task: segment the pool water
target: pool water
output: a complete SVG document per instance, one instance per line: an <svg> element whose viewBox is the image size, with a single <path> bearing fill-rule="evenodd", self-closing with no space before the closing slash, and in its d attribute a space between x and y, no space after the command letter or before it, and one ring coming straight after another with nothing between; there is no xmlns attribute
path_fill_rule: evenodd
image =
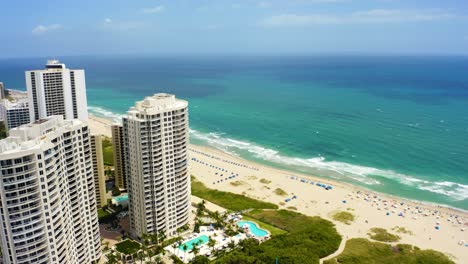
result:
<svg viewBox="0 0 468 264"><path fill-rule="evenodd" d="M112 198L116 201L119 202L123 201L128 200L128 194L127 194L120 196Z"/></svg>
<svg viewBox="0 0 468 264"><path fill-rule="evenodd" d="M187 245L187 249L185 251L189 251L193 249L193 245L194 243L203 244L207 243L209 241L209 237L205 235L204 235L197 237L182 244L179 247L180 250L184 251L184 244L185 245Z"/></svg>
<svg viewBox="0 0 468 264"><path fill-rule="evenodd" d="M269 234L268 233L266 230L265 230L258 227L254 222L248 221L244 221L242 220L237 223L239 227L243 227L247 224L251 233L257 237L263 237Z"/></svg>

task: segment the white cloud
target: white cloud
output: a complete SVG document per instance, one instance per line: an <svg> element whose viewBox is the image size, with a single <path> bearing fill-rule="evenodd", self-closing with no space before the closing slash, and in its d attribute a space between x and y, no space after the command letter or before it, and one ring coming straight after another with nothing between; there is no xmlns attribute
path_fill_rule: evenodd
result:
<svg viewBox="0 0 468 264"><path fill-rule="evenodd" d="M32 33L38 35L53 31L59 30L59 29L63 28L63 26L59 24L53 24L49 25L39 25L35 27L32 31Z"/></svg>
<svg viewBox="0 0 468 264"><path fill-rule="evenodd" d="M150 14L155 13L159 13L164 11L165 9L166 8L162 5L158 5L160 6L156 6L151 8L146 8L142 9L142 12L145 13Z"/></svg>
<svg viewBox="0 0 468 264"><path fill-rule="evenodd" d="M118 31L125 31L138 29L143 27L144 23L136 21L124 21L126 22L115 21L110 18L106 18L103 23L98 27L103 30Z"/></svg>
<svg viewBox="0 0 468 264"><path fill-rule="evenodd" d="M357 12L352 13L350 20L357 22L411 22L432 21L437 20L450 19L455 17L455 15L438 9L414 10L401 10L379 9Z"/></svg>
<svg viewBox="0 0 468 264"><path fill-rule="evenodd" d="M261 21L261 24L267 26L298 26L322 24L337 24L341 22L339 18L335 16L325 15L321 14L311 15L307 15L285 14L280 15L272 16Z"/></svg>
<svg viewBox="0 0 468 264"><path fill-rule="evenodd" d="M312 14L308 15L286 14L277 15L269 17L260 21L261 25L274 27L283 26L303 26L312 25L335 24L353 24L376 23L391 23L414 22L432 21L457 18L457 16L451 13L437 9L413 10L383 9L375 9L373 10L361 11L343 15L327 14Z"/></svg>

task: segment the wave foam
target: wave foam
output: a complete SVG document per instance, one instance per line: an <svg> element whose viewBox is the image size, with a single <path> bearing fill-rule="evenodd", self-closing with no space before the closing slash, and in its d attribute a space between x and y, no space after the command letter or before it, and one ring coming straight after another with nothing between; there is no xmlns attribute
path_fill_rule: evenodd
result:
<svg viewBox="0 0 468 264"><path fill-rule="evenodd" d="M290 157L282 155L276 150L265 148L248 142L227 138L223 138L220 133L209 133L207 134L191 129L190 133L192 137L206 142L211 146L232 154L236 151L246 151L250 153L256 158L282 165L288 165L321 171L334 172L332 177L337 178L348 178L366 185L380 185L383 183L378 178L384 178L392 180L402 184L414 187L421 190L444 195L456 200L460 201L468 199L468 185L445 181L443 182L434 182L420 179L413 176L406 175L390 170L386 170L334 161L328 161L323 157L306 158Z"/></svg>
<svg viewBox="0 0 468 264"><path fill-rule="evenodd" d="M115 122L121 123L121 120L124 115L120 114L116 114L112 112L101 107L95 106L88 106L88 111L92 114L98 117L102 117L104 118L111 119Z"/></svg>

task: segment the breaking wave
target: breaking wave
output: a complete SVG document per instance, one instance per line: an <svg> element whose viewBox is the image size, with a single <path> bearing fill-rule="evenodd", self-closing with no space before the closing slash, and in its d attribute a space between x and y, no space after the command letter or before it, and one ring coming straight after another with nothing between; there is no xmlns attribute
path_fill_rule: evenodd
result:
<svg viewBox="0 0 468 264"><path fill-rule="evenodd" d="M100 107L96 106L88 106L88 111L92 114L98 117L100 117L108 119L112 119L114 122L121 123L121 118L124 116L121 114L116 114L110 111Z"/></svg>
<svg viewBox="0 0 468 264"><path fill-rule="evenodd" d="M260 146L253 143L222 137L223 133L204 133L191 129L190 132L191 137L205 142L210 146L232 154L238 155L240 151L249 152L253 157L281 165L294 166L311 170L326 172L332 177L338 179L349 179L370 186L383 184L379 179L385 178L420 190L443 195L457 201L462 201L468 198L468 185L447 181L439 182L429 181L403 174L390 170L386 170L375 168L334 161L328 161L323 157L315 157L307 158L291 157L280 154L278 151Z"/></svg>

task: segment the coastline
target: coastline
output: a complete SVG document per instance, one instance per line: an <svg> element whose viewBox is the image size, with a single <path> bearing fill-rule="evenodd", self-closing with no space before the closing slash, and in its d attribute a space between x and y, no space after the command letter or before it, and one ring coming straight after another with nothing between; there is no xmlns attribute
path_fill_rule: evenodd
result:
<svg viewBox="0 0 468 264"><path fill-rule="evenodd" d="M280 208L297 211L307 215L318 216L333 221L344 239L359 237L366 237L370 228L377 227L383 228L402 237L400 243L412 244L421 248L428 248L437 250L452 256L457 263L461 263L468 258L468 248L457 243L462 240L468 241L468 231L461 231L462 228L468 227L468 213L462 209L441 205L421 202L368 190L363 187L337 181L265 166L224 152L207 146L199 146L191 144L189 148L190 161L189 165L190 173L204 183L207 187L240 194L253 198L279 204ZM92 133L100 133L110 137L110 126L114 121L90 115L90 128ZM355 215L356 219L350 226L333 220L331 215L338 211L348 211ZM214 167L223 168L232 173L239 174L233 179L224 180L228 174L215 169ZM274 188L281 188L289 195L285 196L273 194ZM316 182L332 185L333 189L329 190L316 186ZM395 227L403 227L413 234L394 232ZM285 199L294 195L298 198L286 203ZM266 179L269 183L261 183L260 179ZM315 182L314 184L306 183L300 180ZM400 212L405 216L397 216ZM297 177L291 180L291 176Z"/></svg>

